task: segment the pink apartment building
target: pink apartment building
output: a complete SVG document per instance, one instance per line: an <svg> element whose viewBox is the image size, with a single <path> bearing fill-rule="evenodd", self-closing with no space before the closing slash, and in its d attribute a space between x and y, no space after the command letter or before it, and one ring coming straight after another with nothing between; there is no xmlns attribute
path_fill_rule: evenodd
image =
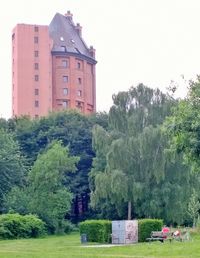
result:
<svg viewBox="0 0 200 258"><path fill-rule="evenodd" d="M56 14L49 26L37 25L18 24L13 30L12 35L12 112L13 116L28 115L33 118L46 115L52 111L57 111L65 109L77 109L86 115L96 111L96 88L95 67L96 63L95 56L95 51L93 47L88 48L81 35L81 27L79 23L75 25L72 19L72 14L68 11L66 15Z"/></svg>

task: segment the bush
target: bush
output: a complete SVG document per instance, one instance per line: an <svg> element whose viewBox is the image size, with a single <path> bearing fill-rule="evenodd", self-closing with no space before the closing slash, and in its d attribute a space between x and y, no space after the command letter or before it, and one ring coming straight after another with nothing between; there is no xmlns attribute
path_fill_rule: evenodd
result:
<svg viewBox="0 0 200 258"><path fill-rule="evenodd" d="M151 232L154 231L161 231L163 224L163 220L159 219L142 219L138 220L138 240L139 242L143 242L146 241L146 238L150 237Z"/></svg>
<svg viewBox="0 0 200 258"><path fill-rule="evenodd" d="M73 231L75 227L76 226L69 221L70 220L64 220L64 219L60 221L57 227L57 230L53 231L53 233L58 234L67 234Z"/></svg>
<svg viewBox="0 0 200 258"><path fill-rule="evenodd" d="M87 236L87 240L90 242L109 243L111 241L112 225L111 221L105 220L87 220L85 221L80 223L79 226L80 230L80 234L86 234Z"/></svg>
<svg viewBox="0 0 200 258"><path fill-rule="evenodd" d="M5 215L0 215L0 239L6 239L25 238L29 238L33 237L35 238L44 235L46 232L45 227L45 223L37 217L34 215L27 215L23 216L18 214L3 214Z"/></svg>

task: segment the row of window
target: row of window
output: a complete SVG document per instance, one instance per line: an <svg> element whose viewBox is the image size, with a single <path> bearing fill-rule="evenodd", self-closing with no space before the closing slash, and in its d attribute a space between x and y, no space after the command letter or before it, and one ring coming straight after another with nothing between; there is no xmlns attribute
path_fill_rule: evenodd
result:
<svg viewBox="0 0 200 258"><path fill-rule="evenodd" d="M63 95L66 96L70 93L69 92L68 88L63 88ZM37 87L34 91L35 96L38 96L39 94L39 90ZM80 97L82 96L82 91L80 90L77 91L77 96Z"/></svg>
<svg viewBox="0 0 200 258"><path fill-rule="evenodd" d="M68 108L69 106L69 101L67 100L63 100L61 105L62 105L63 108ZM82 110L83 107L81 102L77 101L76 102L76 107Z"/></svg>
<svg viewBox="0 0 200 258"><path fill-rule="evenodd" d="M36 45L39 41L39 40L38 36L34 36L34 42ZM36 50L34 52L34 57L39 57L39 52L40 51ZM37 70L39 69L39 63L34 63L34 69ZM37 109L39 106L39 101L37 100L35 100L34 105ZM35 96L38 96L39 94L39 89L36 88L34 91ZM35 75L34 77L35 81L39 81L39 75ZM35 26L34 28L34 32L38 32L39 31L39 27ZM36 113L35 118L39 117L38 116Z"/></svg>
<svg viewBox="0 0 200 258"><path fill-rule="evenodd" d="M62 102L62 106L65 108L67 108L69 105L69 101L67 100L63 100ZM81 108L82 108L82 103L78 101L77 100L76 107ZM35 107L39 107L39 101L37 100L36 99L34 105L35 103Z"/></svg>
<svg viewBox="0 0 200 258"><path fill-rule="evenodd" d="M64 83L68 83L69 81L69 80L68 76L63 76L62 79ZM34 75L34 79L35 81L39 81L39 75ZM82 84L82 78L77 78L77 82L78 84ZM35 63L35 70L38 70L39 66L39 64L37 63Z"/></svg>
<svg viewBox="0 0 200 258"><path fill-rule="evenodd" d="M68 83L69 81L68 75L67 77L66 75L62 77L64 78L62 79L64 83ZM78 84L82 84L82 78L78 77L80 78L77 78L77 80Z"/></svg>
<svg viewBox="0 0 200 258"><path fill-rule="evenodd" d="M69 67L69 61L67 60L62 60L62 67L67 68ZM82 70L81 62L77 62L76 67L76 68L80 70L81 68Z"/></svg>
<svg viewBox="0 0 200 258"><path fill-rule="evenodd" d="M64 75L66 76L63 76L63 82L65 83L69 82L69 80L68 76ZM34 75L34 79L37 83L39 80L39 75L37 74ZM80 78L78 78L78 82L77 80L78 84L82 84L82 79ZM35 66L36 71L38 68L38 66L36 64L37 64L36 62ZM37 66L37 69L36 68Z"/></svg>
<svg viewBox="0 0 200 258"><path fill-rule="evenodd" d="M63 60L63 67L66 67L64 68L68 67L68 62L65 60ZM39 63L34 63L34 69L37 70L39 69ZM38 51L35 51L35 55L33 56L38 57L39 53ZM14 63L14 58L13 61Z"/></svg>
<svg viewBox="0 0 200 258"><path fill-rule="evenodd" d="M64 96L68 95L69 91L68 88L63 88L63 94ZM82 96L82 90L78 90L77 92L77 96L80 97Z"/></svg>

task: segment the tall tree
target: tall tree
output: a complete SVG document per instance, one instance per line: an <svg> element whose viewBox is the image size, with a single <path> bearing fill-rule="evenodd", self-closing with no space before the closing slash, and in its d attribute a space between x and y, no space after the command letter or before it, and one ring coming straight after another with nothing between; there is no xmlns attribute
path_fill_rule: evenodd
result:
<svg viewBox="0 0 200 258"><path fill-rule="evenodd" d="M191 218L193 223L193 227L197 226L196 225L196 223L199 217L200 208L200 204L197 193L194 190L189 200L188 209L188 213L190 217Z"/></svg>
<svg viewBox="0 0 200 258"><path fill-rule="evenodd" d="M46 152L40 155L35 162L33 167L29 175L29 188L32 198L30 202L30 211L37 213L53 230L58 230L66 214L70 211L71 205L72 196L67 188L63 186L64 176L67 173L76 171L76 166L75 166L79 159L78 157L72 156L69 155L69 151L67 147L62 147L60 142L54 142L48 147Z"/></svg>
<svg viewBox="0 0 200 258"><path fill-rule="evenodd" d="M26 171L23 162L23 158L20 152L20 149L18 144L14 139L12 134L7 132L3 129L0 129L0 183L0 212L4 211L4 207L3 203L6 195L14 186L21 185L24 179L25 173Z"/></svg>
<svg viewBox="0 0 200 258"><path fill-rule="evenodd" d="M185 162L189 163L193 168L196 171L200 172L200 123L200 77L199 75L195 81L190 81L188 94L186 98L180 102L178 106L174 111L171 117L169 117L165 124L166 131L167 131L171 139L171 147L176 149L178 153L183 153L184 155Z"/></svg>
<svg viewBox="0 0 200 258"><path fill-rule="evenodd" d="M49 116L34 120L26 117L15 118L8 122L10 130L13 130L20 145L21 149L25 156L30 167L32 166L37 157L38 153L42 153L46 146L54 140L61 140L64 146L68 146L71 155L79 156L80 159L77 165L77 173L67 174L65 183L73 194L73 202L71 214L70 216L75 222L84 218L89 212L89 195L90 193L88 181L88 173L91 169L92 159L94 157L94 153L92 149L92 126L96 123L106 127L108 119L106 113L98 113L91 116L86 116L74 111L70 110L65 112L51 113Z"/></svg>
<svg viewBox="0 0 200 258"><path fill-rule="evenodd" d="M94 167L90 173L92 194L92 206L98 206L105 202L109 202L116 207L119 216L124 211L124 203L127 203L128 219L131 219L131 204L133 205L132 209L134 213L143 216L156 216L161 215L162 205L165 203L158 198L165 195L160 193L165 190L159 187L165 186L167 191L170 191L170 185L166 183L166 170L167 158L164 151L167 146L167 140L160 127L166 116L170 114L171 106L175 105L176 101L157 90L150 89L141 84L136 88L132 88L127 92L122 92L113 97L114 104L111 108L109 114L109 120L111 131L106 131L98 127L94 128L93 135L93 144L96 155L93 165ZM179 163L179 171L183 168L180 162L175 161L177 167ZM165 205L170 203L166 200Z"/></svg>

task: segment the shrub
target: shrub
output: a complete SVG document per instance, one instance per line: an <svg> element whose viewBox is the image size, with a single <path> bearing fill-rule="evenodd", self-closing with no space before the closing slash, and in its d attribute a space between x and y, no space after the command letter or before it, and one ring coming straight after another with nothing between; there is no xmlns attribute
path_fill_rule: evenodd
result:
<svg viewBox="0 0 200 258"><path fill-rule="evenodd" d="M35 238L46 234L46 230L45 223L35 215L24 215L26 216L21 216L23 217L22 220L23 220L25 225L26 225L27 233L27 237L31 237Z"/></svg>
<svg viewBox="0 0 200 258"><path fill-rule="evenodd" d="M64 220L64 219L60 221L58 225L57 230L55 230L55 233L58 234L67 234L73 231L75 227L69 220Z"/></svg>
<svg viewBox="0 0 200 258"><path fill-rule="evenodd" d="M105 220L87 220L85 221L80 223L79 226L80 230L80 234L86 234L89 242L90 242L109 243L111 239L112 227L111 221Z"/></svg>
<svg viewBox="0 0 200 258"><path fill-rule="evenodd" d="M45 224L44 222L34 215L27 215L23 216L18 214L3 214L5 215L0 215L0 239L6 239L23 238L38 237L44 235L46 231L45 230Z"/></svg>
<svg viewBox="0 0 200 258"><path fill-rule="evenodd" d="M138 221L138 240L139 242L143 242L146 241L146 238L150 237L151 232L154 231L160 231L162 228L163 224L163 220L159 219L141 219L139 220Z"/></svg>

